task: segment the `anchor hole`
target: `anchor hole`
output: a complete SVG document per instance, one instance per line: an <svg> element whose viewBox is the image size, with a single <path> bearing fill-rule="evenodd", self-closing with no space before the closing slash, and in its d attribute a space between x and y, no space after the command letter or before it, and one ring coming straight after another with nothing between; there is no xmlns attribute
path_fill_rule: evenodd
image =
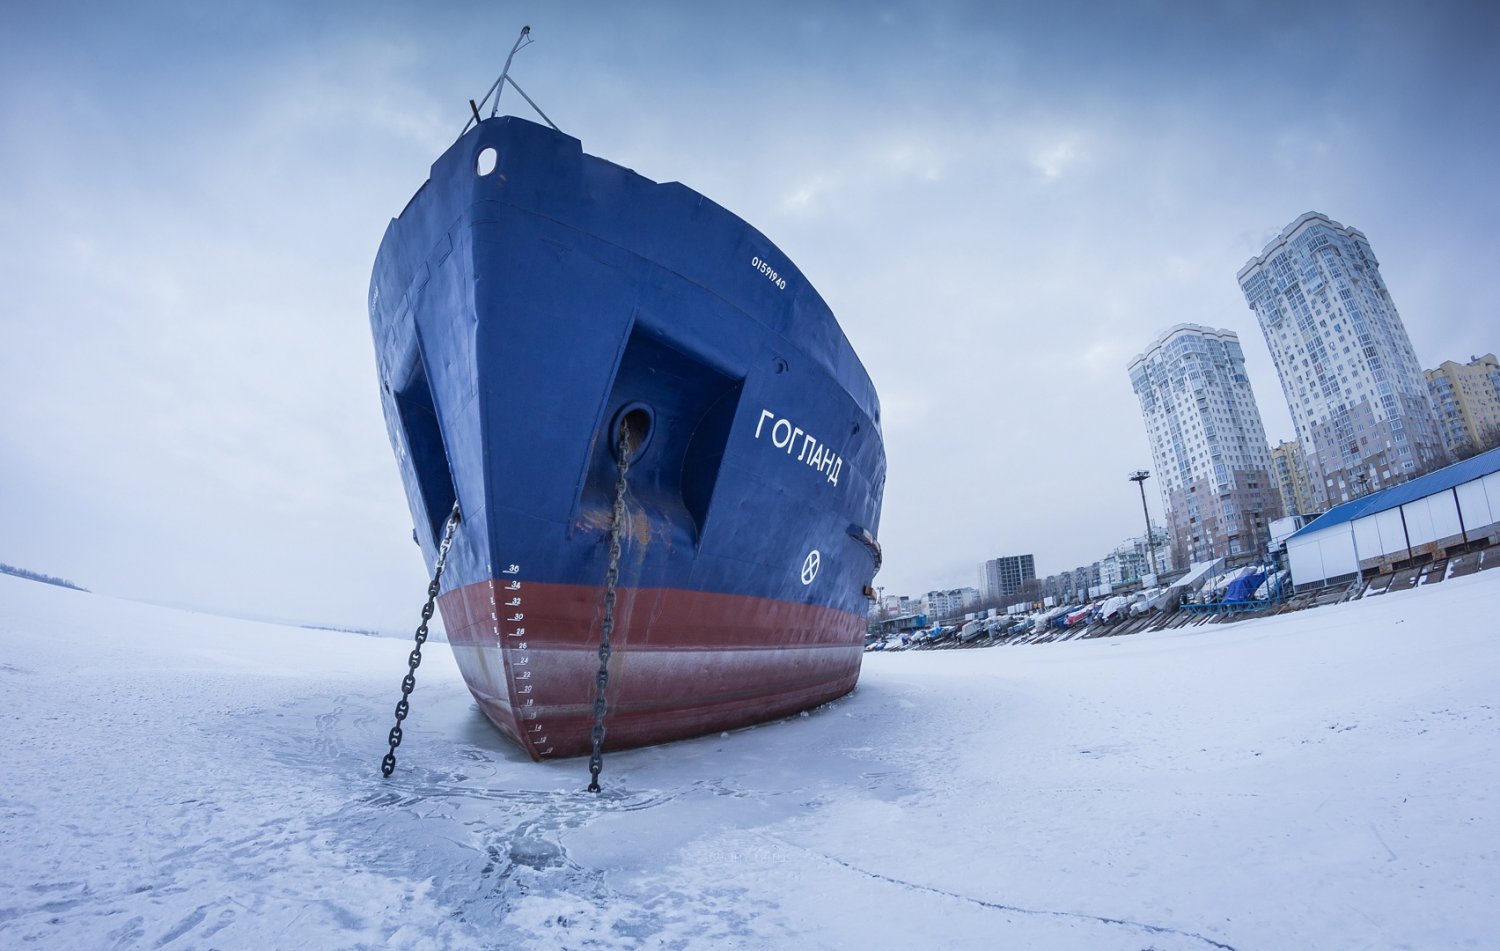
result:
<svg viewBox="0 0 1500 951"><path fill-rule="evenodd" d="M654 433L654 411L645 403L634 403L626 406L617 412L609 430L611 434L611 451L618 460L621 433L628 433L630 449L630 463L639 460L648 446Z"/></svg>

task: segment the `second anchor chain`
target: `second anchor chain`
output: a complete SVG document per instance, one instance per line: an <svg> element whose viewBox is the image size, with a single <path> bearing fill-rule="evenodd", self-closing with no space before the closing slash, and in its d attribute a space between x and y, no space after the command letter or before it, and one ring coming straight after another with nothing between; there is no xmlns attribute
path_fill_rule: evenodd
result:
<svg viewBox="0 0 1500 951"><path fill-rule="evenodd" d="M599 777L602 767L602 746L605 735L606 691L608 684L608 662L611 655L611 637L615 623L616 592L619 576L619 564L627 515L626 505L627 475L632 453L631 436L628 426L621 424L618 445L619 473L614 499L609 541L609 556L600 629L601 639L598 654L600 661L596 681L596 696L594 704L594 723L591 734L592 748L589 763L591 779L587 792L600 793Z"/></svg>
<svg viewBox="0 0 1500 951"><path fill-rule="evenodd" d="M383 759L381 769L384 777L389 778L393 773L396 763L395 751L402 741L402 723L409 712L409 698L415 686L415 672L421 661L421 650L428 636L428 622L432 619L436 599L440 590L440 581L460 518L459 503L455 500L437 555L433 578L428 587L428 596L421 613L421 621L415 633L415 646L408 657L409 669L401 684L402 696L395 708L396 722L389 734L389 750Z"/></svg>

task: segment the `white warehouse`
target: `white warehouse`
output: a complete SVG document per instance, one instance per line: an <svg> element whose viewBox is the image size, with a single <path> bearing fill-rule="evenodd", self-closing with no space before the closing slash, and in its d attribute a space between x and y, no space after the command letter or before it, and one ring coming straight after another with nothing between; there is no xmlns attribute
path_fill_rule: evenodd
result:
<svg viewBox="0 0 1500 951"><path fill-rule="evenodd" d="M1500 449L1495 449L1400 485L1339 505L1287 538L1286 546L1293 582L1296 587L1346 580L1359 573L1401 568L1500 542Z"/></svg>

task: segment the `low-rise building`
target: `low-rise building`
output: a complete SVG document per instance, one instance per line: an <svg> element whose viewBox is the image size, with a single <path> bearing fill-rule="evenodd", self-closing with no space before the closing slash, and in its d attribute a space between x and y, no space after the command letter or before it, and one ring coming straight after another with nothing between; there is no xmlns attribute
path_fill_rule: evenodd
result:
<svg viewBox="0 0 1500 951"><path fill-rule="evenodd" d="M1281 442L1270 451L1271 472L1280 495L1282 511L1285 515L1306 514L1322 511L1323 507L1318 501L1324 494L1316 492L1300 442L1294 440Z"/></svg>
<svg viewBox="0 0 1500 951"><path fill-rule="evenodd" d="M979 591L973 587L965 587L942 591L930 591L922 597L922 611L929 619L936 620L958 617L974 609L980 598Z"/></svg>
<svg viewBox="0 0 1500 951"><path fill-rule="evenodd" d="M1124 585L1143 581L1153 573L1153 554L1157 576L1168 572L1172 569L1170 535L1163 529L1153 526L1151 537L1141 536L1127 539L1099 561L1098 583L1113 589Z"/></svg>

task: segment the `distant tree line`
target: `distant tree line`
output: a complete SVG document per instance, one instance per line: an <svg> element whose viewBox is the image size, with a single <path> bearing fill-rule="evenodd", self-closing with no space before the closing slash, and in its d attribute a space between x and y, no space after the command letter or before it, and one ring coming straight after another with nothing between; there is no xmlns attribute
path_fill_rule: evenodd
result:
<svg viewBox="0 0 1500 951"><path fill-rule="evenodd" d="M971 607L964 610L980 613L993 609L1001 612L1018 603L1040 601L1045 595L1045 586L1042 580L1034 578L1024 578L1014 592L1007 594L995 594L980 597Z"/></svg>
<svg viewBox="0 0 1500 951"><path fill-rule="evenodd" d="M1409 478L1413 479L1500 447L1500 428L1490 426L1480 432L1478 442L1469 442L1450 456L1431 460L1416 467Z"/></svg>
<svg viewBox="0 0 1500 951"><path fill-rule="evenodd" d="M1492 426L1486 426L1479 434L1479 442L1468 444L1455 454L1456 461L1461 461L1500 447L1500 427Z"/></svg>
<svg viewBox="0 0 1500 951"><path fill-rule="evenodd" d="M7 574L25 579L80 591L88 591L88 589L67 580L36 572L0 563L0 574Z"/></svg>
<svg viewBox="0 0 1500 951"><path fill-rule="evenodd" d="M379 631L359 628L316 624L304 624L300 626L305 629L314 630L356 634L366 636L375 637L388 636Z"/></svg>

